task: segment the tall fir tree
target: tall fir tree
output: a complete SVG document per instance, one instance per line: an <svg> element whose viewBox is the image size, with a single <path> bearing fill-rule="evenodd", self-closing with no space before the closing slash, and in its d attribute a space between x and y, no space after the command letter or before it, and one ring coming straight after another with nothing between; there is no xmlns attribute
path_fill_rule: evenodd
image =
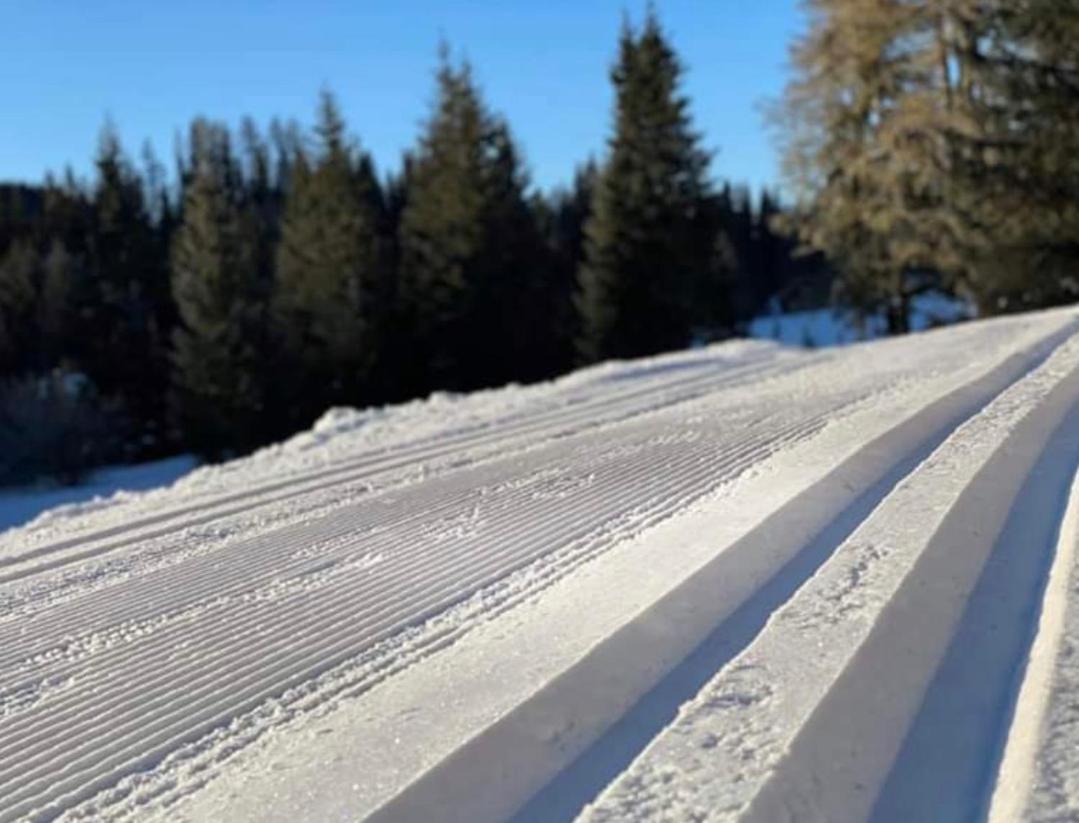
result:
<svg viewBox="0 0 1079 823"><path fill-rule="evenodd" d="M633 357L686 346L692 334L694 285L703 268L715 265L716 237L704 205L709 193L707 174L709 159L691 125L688 99L680 92L681 64L664 34L651 8L639 33L626 22L621 35L618 58L611 75L616 95L614 132L596 188L591 216L586 227L585 261L581 269L578 302L581 326L577 350L583 363L615 357Z"/></svg>
<svg viewBox="0 0 1079 823"><path fill-rule="evenodd" d="M724 339L738 332L740 319L745 318L738 300L742 271L738 254L732 239L723 200L713 194L703 197L692 220L686 255L688 260L690 309L688 315L693 337L699 341ZM750 254L748 260L756 262L754 255ZM756 248L755 236L750 243ZM760 276L755 269L753 277Z"/></svg>
<svg viewBox="0 0 1079 823"><path fill-rule="evenodd" d="M66 364L67 359L78 355L81 347L74 320L73 287L79 274L77 261L58 239L51 240L44 255L32 238L20 238L14 242L0 259L0 377L19 375L41 374Z"/></svg>
<svg viewBox="0 0 1079 823"><path fill-rule="evenodd" d="M589 159L586 163L577 168L570 188L558 188L545 198L537 198L534 208L538 216L548 249L546 266L550 284L550 326L547 332L551 349L549 357L552 372L569 371L575 361L575 342L580 330L574 302L578 270L584 254L585 233L584 228L590 216L598 170L595 160Z"/></svg>
<svg viewBox="0 0 1079 823"><path fill-rule="evenodd" d="M84 284L81 316L85 367L103 394L122 396L135 419L144 425L143 442L162 440L165 415L164 399L167 387L167 329L161 327L162 319L171 316L167 266L145 200L145 182L126 157L114 128L108 123L102 131L96 165L97 175L92 194L93 223L87 247L88 281Z"/></svg>
<svg viewBox="0 0 1079 823"><path fill-rule="evenodd" d="M226 128L198 120L191 128L189 178L185 183L182 218L173 242L171 258L172 288L181 321L173 336L173 378L172 407L175 420L191 449L215 459L249 449L265 440L264 392L268 366L265 361L265 294L259 279L256 229Z"/></svg>
<svg viewBox="0 0 1079 823"><path fill-rule="evenodd" d="M484 106L467 65L453 66L444 48L437 76L437 95L433 111L409 166L399 233L400 267L398 295L402 342L411 356L402 365L402 377L416 394L432 388L467 389L537 376L543 371L542 356L535 347L545 326L533 296L545 287L538 265L543 242L525 194L527 182L518 151L505 123Z"/></svg>
<svg viewBox="0 0 1079 823"><path fill-rule="evenodd" d="M370 157L357 151L346 134L344 121L332 96L326 91L321 98L316 129L317 146L313 156L301 155L297 161L284 207L278 251L273 308L283 342L287 379L292 389L285 401L295 425L308 425L313 417L332 404L363 404L374 364L380 355L382 298L384 291L385 268L381 237L381 195Z"/></svg>
<svg viewBox="0 0 1079 823"><path fill-rule="evenodd" d="M20 239L13 242L0 260L0 375L7 376L25 373L34 367L36 337L35 309L37 286L40 279L41 259L33 243L26 239Z"/></svg>
<svg viewBox="0 0 1079 823"><path fill-rule="evenodd" d="M66 365L78 352L78 340L76 336L76 308L73 302L76 284L83 274L80 260L70 252L59 239L52 239L42 263L41 279L38 291L36 323L39 339L40 368L45 369Z"/></svg>
<svg viewBox="0 0 1079 823"><path fill-rule="evenodd" d="M245 117L240 126L240 148L238 161L241 167L244 184L246 206L254 223L258 277L267 292L271 290L275 278L276 252L279 243L285 191L291 172L292 157L276 157L274 152L293 151L266 139L253 120Z"/></svg>
<svg viewBox="0 0 1079 823"><path fill-rule="evenodd" d="M969 164L965 182L994 242L983 247L972 290L983 312L1018 310L1079 300L1079 5L1071 0L993 0L967 10L966 19L953 12L949 32L965 48L971 81L960 88L986 115L989 127L963 145L964 157L973 156L978 162Z"/></svg>
<svg viewBox="0 0 1079 823"><path fill-rule="evenodd" d="M4 254L13 240L33 236L43 222L45 192L41 186L24 184L0 183L0 255Z"/></svg>
<svg viewBox="0 0 1079 823"><path fill-rule="evenodd" d="M382 235L385 275L380 303L382 307L382 336L381 355L375 363L370 382L373 395L380 402L397 402L410 399L427 388L419 379L418 358L412 348L416 341L414 308L406 300L406 291L402 289L402 218L412 186L414 161L411 152L406 151L402 154L400 171L388 173L383 185Z"/></svg>

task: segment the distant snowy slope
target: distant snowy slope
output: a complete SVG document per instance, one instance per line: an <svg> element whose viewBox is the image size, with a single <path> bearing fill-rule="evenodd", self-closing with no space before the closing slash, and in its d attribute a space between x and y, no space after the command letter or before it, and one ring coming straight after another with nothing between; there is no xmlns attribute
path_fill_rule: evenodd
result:
<svg viewBox="0 0 1079 823"><path fill-rule="evenodd" d="M1071 490L1079 461L1079 312L1069 309L959 325L903 338L809 352L752 340L587 369L549 383L426 400L373 411L331 410L308 432L234 463L196 470L169 488L117 499L0 535L0 820L313 820L457 821L658 820L1061 819L1079 808L1072 698L1076 505Z"/></svg>
<svg viewBox="0 0 1079 823"><path fill-rule="evenodd" d="M115 504L131 493L168 485L191 470L197 463L193 457L185 455L136 465L106 467L93 470L84 481L74 486L13 488L0 490L0 534L6 529L25 525L44 513L44 519L75 516L91 509ZM44 524L37 522L35 529Z"/></svg>
<svg viewBox="0 0 1079 823"><path fill-rule="evenodd" d="M830 307L782 313L778 308L757 317L750 322L747 333L750 338L774 341L793 346L812 347L843 345L887 336L887 326L884 317L880 315L864 318L859 323L852 314ZM914 297L909 326L914 332L971 319L973 315L972 307L960 300L936 293L928 293Z"/></svg>

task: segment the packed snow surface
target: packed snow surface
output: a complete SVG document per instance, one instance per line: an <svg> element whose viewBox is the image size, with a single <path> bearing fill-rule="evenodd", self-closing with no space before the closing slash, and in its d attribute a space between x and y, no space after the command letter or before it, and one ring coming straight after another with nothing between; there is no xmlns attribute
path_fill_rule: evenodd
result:
<svg viewBox="0 0 1079 823"><path fill-rule="evenodd" d="M961 325L896 339L809 352L753 340L587 369L549 383L426 400L380 410L328 412L310 431L243 460L195 470L167 488L63 509L0 535L0 820L547 821L572 820L1055 820L1079 817L1079 553L1079 313L1069 309Z"/></svg>

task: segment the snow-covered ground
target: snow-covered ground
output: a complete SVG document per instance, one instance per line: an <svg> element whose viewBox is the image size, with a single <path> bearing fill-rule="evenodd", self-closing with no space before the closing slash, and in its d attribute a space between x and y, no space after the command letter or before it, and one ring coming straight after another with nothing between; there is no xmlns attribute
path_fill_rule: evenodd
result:
<svg viewBox="0 0 1079 823"><path fill-rule="evenodd" d="M515 821L600 820L1058 820L1079 814L1079 676L1076 541L1079 535L1079 312L1070 309L966 324L898 339L809 352L745 340L642 361L604 364L547 384L431 399L385 410L330 412L309 432L243 460L195 470L166 489L111 498L0 535L0 819Z"/></svg>
<svg viewBox="0 0 1079 823"><path fill-rule="evenodd" d="M48 512L48 517L64 517L84 511L88 508L110 503L109 498L168 485L195 467L196 461L192 456L185 455L136 465L105 467L92 471L84 482L70 486L47 486L0 489L0 531L29 523L44 512Z"/></svg>
<svg viewBox="0 0 1079 823"><path fill-rule="evenodd" d="M887 336L887 326L884 316L869 317L858 323L853 315L836 308L825 308L782 313L777 310L754 318L747 329L747 335L752 338L777 341L791 346L813 347L843 345ZM971 319L974 309L963 301L937 293L929 293L914 297L909 325L914 332Z"/></svg>

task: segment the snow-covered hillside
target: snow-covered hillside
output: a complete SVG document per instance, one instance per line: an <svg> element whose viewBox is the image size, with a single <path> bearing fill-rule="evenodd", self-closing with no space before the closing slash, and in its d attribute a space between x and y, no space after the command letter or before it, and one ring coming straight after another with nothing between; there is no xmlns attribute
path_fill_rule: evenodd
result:
<svg viewBox="0 0 1079 823"><path fill-rule="evenodd" d="M0 536L0 819L485 821L490 820L1056 820L1079 814L1078 605L1079 457L1079 311L1060 310L953 327L899 339L807 352L754 340L585 370L549 384L451 396L376 411L328 413L311 431L238 462L196 470L169 488L63 510Z"/></svg>

